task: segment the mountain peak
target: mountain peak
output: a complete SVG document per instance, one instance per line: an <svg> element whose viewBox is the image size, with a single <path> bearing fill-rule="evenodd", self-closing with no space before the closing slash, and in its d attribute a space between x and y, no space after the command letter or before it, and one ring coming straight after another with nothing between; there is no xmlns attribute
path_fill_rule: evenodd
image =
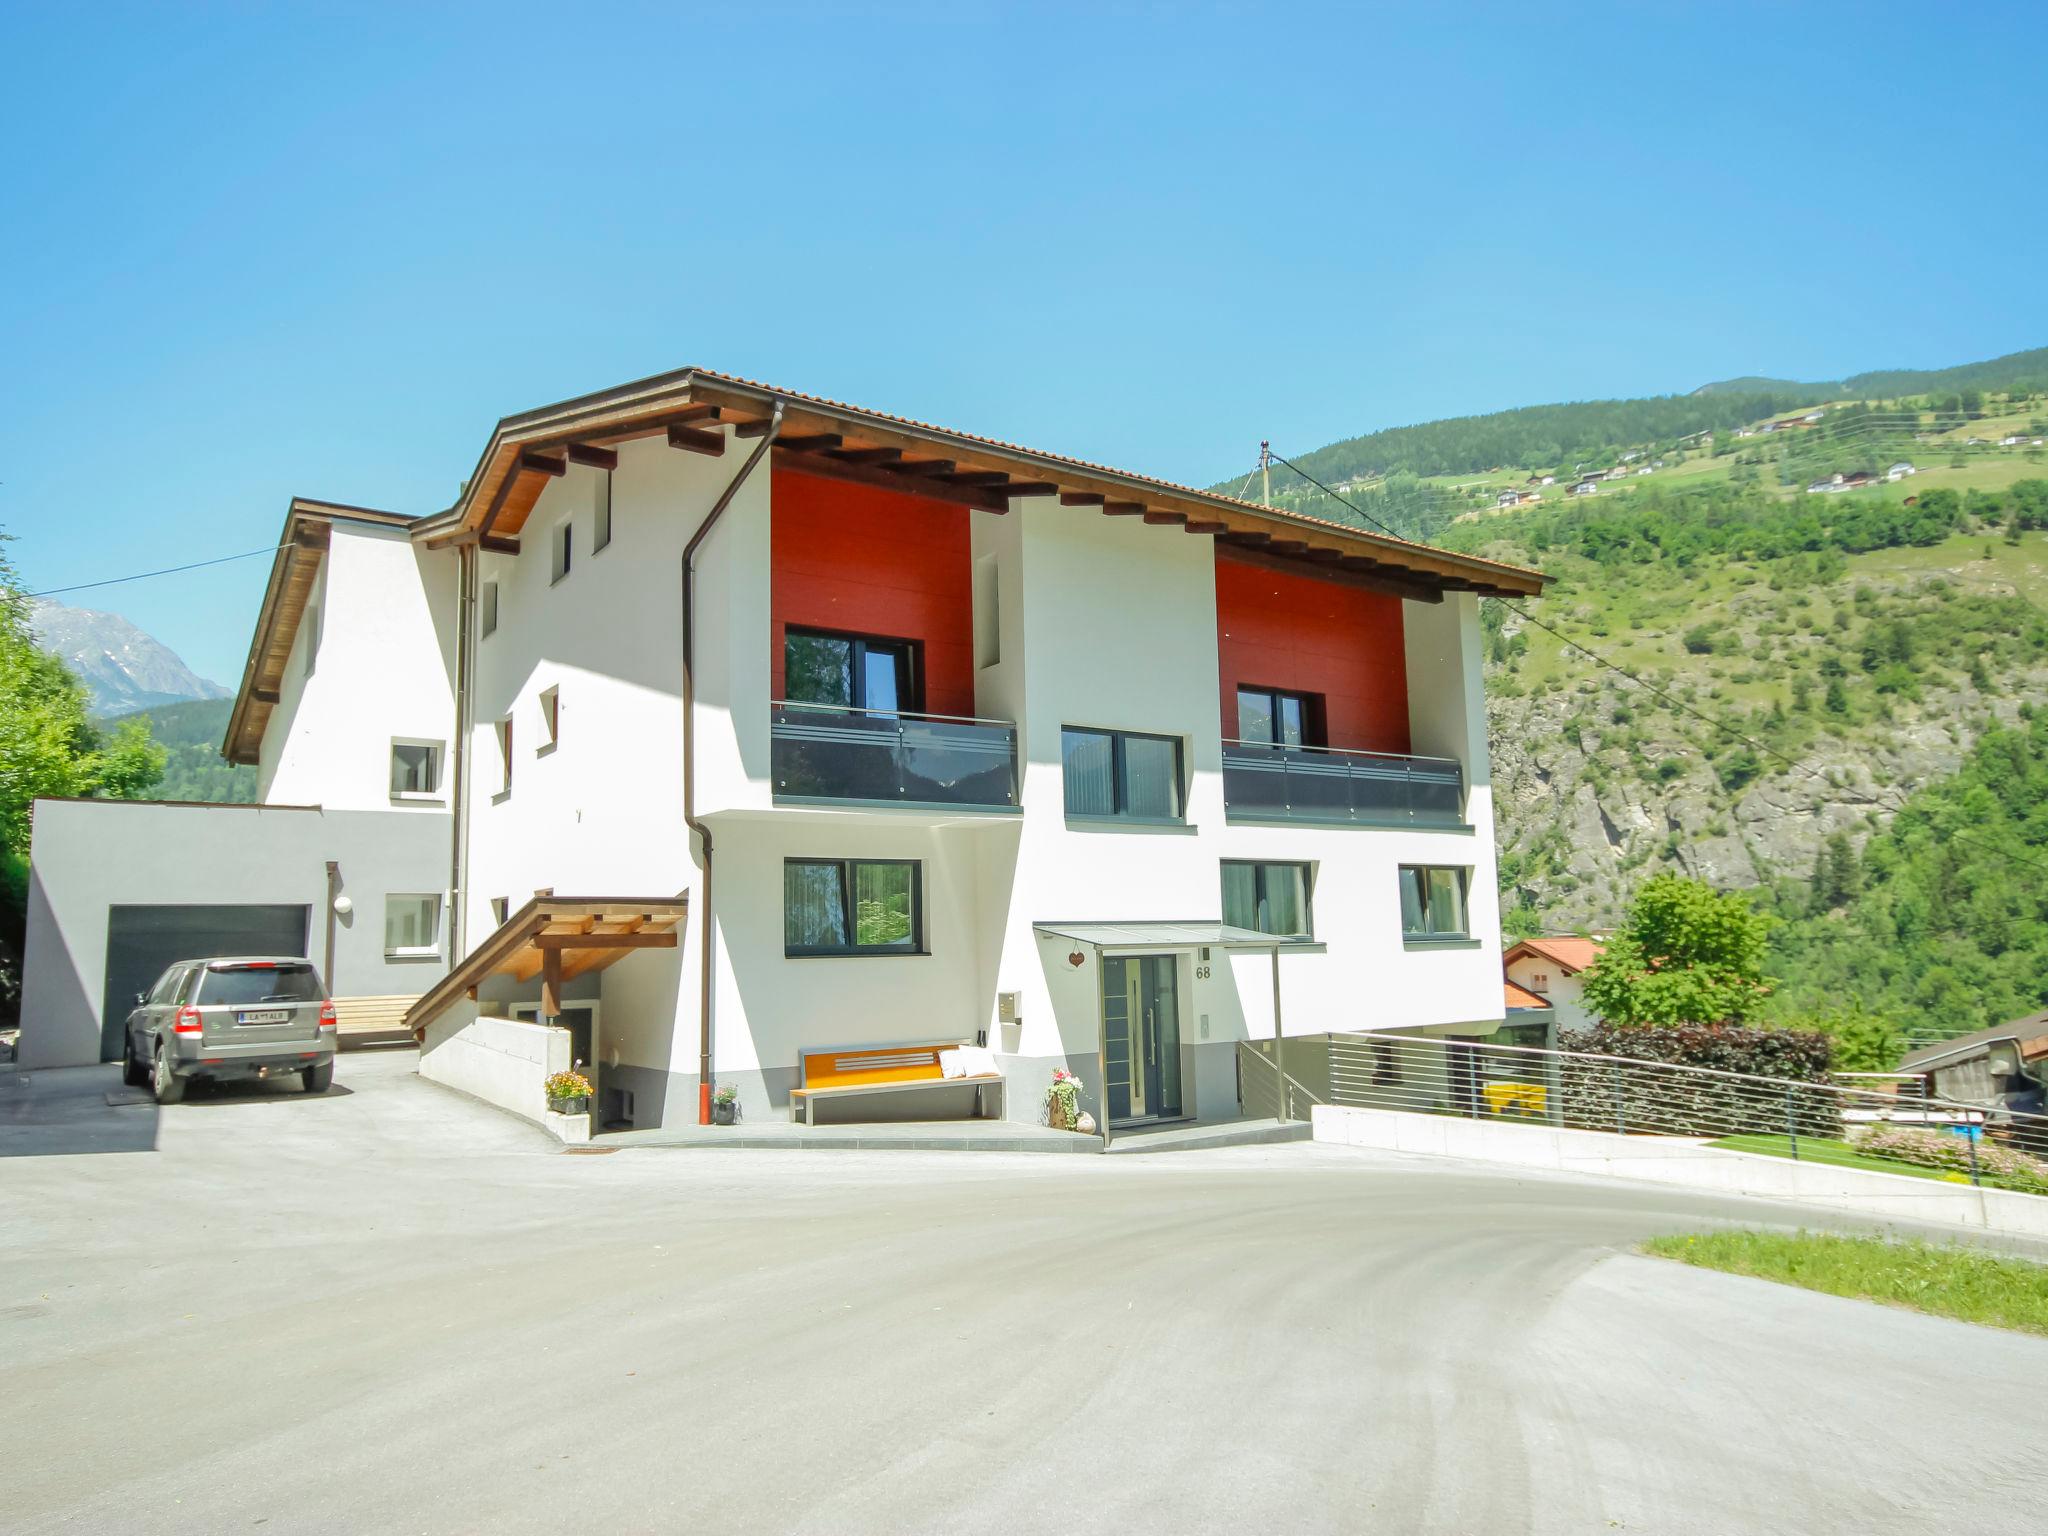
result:
<svg viewBox="0 0 2048 1536"><path fill-rule="evenodd" d="M72 607L39 599L32 606L31 624L40 645L66 662L89 690L93 713L107 716L187 700L217 699L229 696L230 690L195 674L172 650L120 615Z"/></svg>

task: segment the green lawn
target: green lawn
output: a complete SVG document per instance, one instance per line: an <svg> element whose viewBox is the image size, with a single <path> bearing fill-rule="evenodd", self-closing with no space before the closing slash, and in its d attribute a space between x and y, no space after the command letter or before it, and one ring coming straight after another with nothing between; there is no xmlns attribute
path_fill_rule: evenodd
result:
<svg viewBox="0 0 2048 1536"><path fill-rule="evenodd" d="M1863 1299L1978 1324L2048 1335L2048 1266L1965 1247L1805 1232L1785 1233L1733 1230L1656 1238L1643 1244L1643 1252L1698 1266L1792 1284L1838 1296Z"/></svg>
<svg viewBox="0 0 2048 1536"><path fill-rule="evenodd" d="M1955 1182L1957 1178L1948 1171L1862 1155L1844 1141L1802 1137L1798 1141L1798 1156L1805 1160L1887 1173ZM1721 1149L1790 1158L1793 1154L1790 1139L1782 1135L1742 1134L1722 1138L1708 1144Z"/></svg>

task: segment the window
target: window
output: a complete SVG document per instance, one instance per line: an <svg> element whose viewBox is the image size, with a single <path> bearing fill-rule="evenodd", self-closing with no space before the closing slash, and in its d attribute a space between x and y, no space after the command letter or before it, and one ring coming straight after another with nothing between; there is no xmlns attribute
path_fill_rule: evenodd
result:
<svg viewBox="0 0 2048 1536"><path fill-rule="evenodd" d="M789 701L889 713L921 710L922 702L918 647L914 641L835 634L791 627L785 630L785 698Z"/></svg>
<svg viewBox="0 0 2048 1536"><path fill-rule="evenodd" d="M921 864L916 861L786 859L785 864L785 955L814 956L921 953L922 946Z"/></svg>
<svg viewBox="0 0 2048 1536"><path fill-rule="evenodd" d="M441 897L437 894L391 894L386 896L384 949L387 957L419 957L438 955Z"/></svg>
<svg viewBox="0 0 2048 1536"><path fill-rule="evenodd" d="M315 672L317 656L322 641L321 610L317 605L309 605L305 612L306 648L303 667L303 675L310 678Z"/></svg>
<svg viewBox="0 0 2048 1536"><path fill-rule="evenodd" d="M1067 727L1062 732L1066 814L1071 817L1119 818L1146 821L1182 821L1182 745L1178 737Z"/></svg>
<svg viewBox="0 0 2048 1536"><path fill-rule="evenodd" d="M571 570L573 551L573 522L566 519L554 527L551 536L552 566L551 582L559 583Z"/></svg>
<svg viewBox="0 0 2048 1536"><path fill-rule="evenodd" d="M1222 864L1223 923L1268 934L1292 937L1312 937L1310 866L1302 863L1258 863L1225 860Z"/></svg>
<svg viewBox="0 0 2048 1536"><path fill-rule="evenodd" d="M1244 742L1285 747L1322 745L1321 701L1318 696L1239 686L1237 736Z"/></svg>
<svg viewBox="0 0 2048 1536"><path fill-rule="evenodd" d="M559 734L559 687L550 687L539 694L539 701L545 740L536 748L536 755L544 755L553 751L558 744Z"/></svg>
<svg viewBox="0 0 2048 1536"><path fill-rule="evenodd" d="M1411 940L1462 939L1469 937L1466 907L1466 892L1469 870L1461 867L1402 866L1399 871L1401 908L1404 937Z"/></svg>
<svg viewBox="0 0 2048 1536"><path fill-rule="evenodd" d="M322 986L313 966L306 961L278 963L212 965L194 967L191 975L199 980L196 1002L210 1006L244 1006L283 1002L295 1003L323 1001ZM186 987L185 996L192 997L192 988Z"/></svg>
<svg viewBox="0 0 2048 1536"><path fill-rule="evenodd" d="M486 580L482 585L480 604L480 637L488 637L496 631L499 621L499 583L495 580Z"/></svg>
<svg viewBox="0 0 2048 1536"><path fill-rule="evenodd" d="M612 540L612 497L613 471L603 470L600 475L597 487L591 546L593 555L605 549Z"/></svg>
<svg viewBox="0 0 2048 1536"><path fill-rule="evenodd" d="M513 782L513 721L508 717L495 722L495 730L502 766L502 785L498 793L500 797L510 794Z"/></svg>
<svg viewBox="0 0 2048 1536"><path fill-rule="evenodd" d="M1547 994L1550 979L1548 973L1533 973L1530 979L1530 990L1539 994Z"/></svg>
<svg viewBox="0 0 2048 1536"><path fill-rule="evenodd" d="M393 798L429 798L437 796L440 790L442 744L436 741L393 739L390 766L390 793Z"/></svg>
<svg viewBox="0 0 2048 1536"><path fill-rule="evenodd" d="M1000 665L1001 653L1000 575L996 556L990 553L975 560L973 574L973 623L976 666L979 670Z"/></svg>
<svg viewBox="0 0 2048 1536"><path fill-rule="evenodd" d="M490 908L494 927L502 927L509 920L509 897L495 897L490 899Z"/></svg>

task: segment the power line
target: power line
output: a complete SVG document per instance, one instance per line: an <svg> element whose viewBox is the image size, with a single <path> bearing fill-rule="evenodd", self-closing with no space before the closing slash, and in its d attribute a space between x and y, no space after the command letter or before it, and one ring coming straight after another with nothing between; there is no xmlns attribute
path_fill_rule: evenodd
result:
<svg viewBox="0 0 2048 1536"><path fill-rule="evenodd" d="M273 553L287 546L277 545L211 559L119 577L74 584L57 588L21 594L27 598L40 598L136 581L161 576L180 573Z"/></svg>
<svg viewBox="0 0 2048 1536"><path fill-rule="evenodd" d="M1495 600L1530 624L1554 636L1562 645L1665 701L1673 708L1691 716L1808 777L1820 777L1824 770L1818 765L1809 766L1701 710L1632 671L1582 645L1511 599L1499 596ZM1276 452L1271 457L1382 531L1405 542L1420 542L1408 539ZM2048 863L2018 855L2003 847L1948 829L1946 837L1980 846L2009 860L2048 872ZM1889 802L1894 815L1909 808L1903 798ZM1878 798L1882 803L1885 791L1879 787Z"/></svg>

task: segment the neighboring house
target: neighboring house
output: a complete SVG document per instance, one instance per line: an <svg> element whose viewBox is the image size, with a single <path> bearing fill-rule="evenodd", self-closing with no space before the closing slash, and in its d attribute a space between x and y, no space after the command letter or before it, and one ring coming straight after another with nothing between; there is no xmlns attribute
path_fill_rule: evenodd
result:
<svg viewBox="0 0 2048 1536"><path fill-rule="evenodd" d="M35 803L23 975L21 1061L32 1068L76 1065L117 1058L134 998L177 959L241 953L299 953L320 963L345 1035L398 1033L403 1014L447 969L443 931L453 829L446 784L456 612L453 563L414 544L408 518L330 503L294 500L263 600L258 632L290 628L292 646L244 677L238 719L256 702L304 716L306 730L264 738L256 807L99 800Z"/></svg>
<svg viewBox="0 0 2048 1536"><path fill-rule="evenodd" d="M1497 508L1508 509L1537 504L1542 500L1540 493L1510 490L1499 493L1496 502Z"/></svg>
<svg viewBox="0 0 2048 1536"><path fill-rule="evenodd" d="M1890 482L1897 482L1916 473L1915 466L1909 461L1899 461L1888 467L1885 478Z"/></svg>
<svg viewBox="0 0 2048 1536"><path fill-rule="evenodd" d="M1930 1097L2041 1114L2044 1110L2044 1085L2048 1085L2048 1012L2044 1012L1925 1046L1907 1053L1898 1066L1899 1073L1924 1077Z"/></svg>
<svg viewBox="0 0 2048 1536"><path fill-rule="evenodd" d="M1572 486L1570 494L1575 496L1588 495L1595 495L1599 493L1600 487L1598 479L1593 477L1589 477L1581 480Z"/></svg>
<svg viewBox="0 0 2048 1536"><path fill-rule="evenodd" d="M1851 473L1837 473L1810 483L1806 489L1809 494L1838 493L1865 487L1877 483L1878 477L1870 472L1859 471Z"/></svg>
<svg viewBox="0 0 2048 1536"><path fill-rule="evenodd" d="M1578 1029L1598 1021L1582 1002L1582 975L1601 954L1605 943L1598 937L1564 935L1524 939L1509 947L1502 956L1506 984L1543 1000L1553 1011L1559 1029Z"/></svg>
<svg viewBox="0 0 2048 1536"><path fill-rule="evenodd" d="M1079 1073L1090 1109L1115 1123L1236 1114L1237 1044L1273 1033L1276 980L1290 1034L1363 1027L1485 1037L1502 1026L1493 823L1477 604L1482 595L1540 595L1538 573L701 370L687 370L501 420L455 507L420 519L358 522L294 502L223 750L258 767L260 796L406 820L440 878L413 886L415 936L431 934L438 962L409 1011L426 1074L531 1113L546 1066L586 1062L604 1125L696 1123L713 1082L733 1085L748 1116L786 1114L804 1051L985 1038L1005 1076L1004 1114L1032 1121L1055 1068ZM372 905L366 854L340 857L362 908ZM923 1094L893 1112L929 1118Z"/></svg>

